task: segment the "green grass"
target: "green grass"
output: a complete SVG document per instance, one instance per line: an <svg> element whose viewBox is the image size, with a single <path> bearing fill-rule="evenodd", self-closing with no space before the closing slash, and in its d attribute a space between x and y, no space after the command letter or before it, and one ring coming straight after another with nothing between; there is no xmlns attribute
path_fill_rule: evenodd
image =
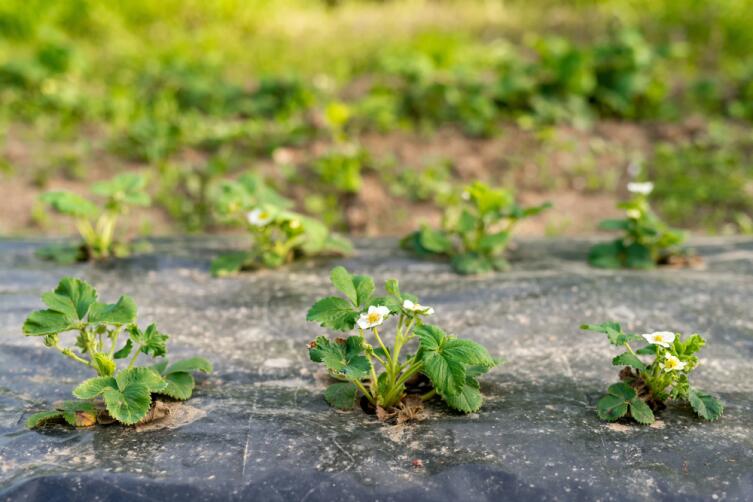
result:
<svg viewBox="0 0 753 502"><path fill-rule="evenodd" d="M587 128L604 119L643 123L680 121L695 115L714 123L753 120L753 0L676 0L464 1L397 0L384 2L343 0L335 7L318 0L187 0L100 2L93 0L7 0L0 5L0 133L21 131L36 154L33 165L14 165L7 159L0 160L2 173L32 172L40 186L57 177L86 179L92 166L101 168L103 154L116 159L107 163L115 170L137 164L150 166L155 178L157 202L185 229L202 230L212 226L206 199L209 187L220 176L234 173L283 146L357 142L361 134L413 130L429 134L441 127L452 126L468 137L490 138L500 133L500 124L514 122L527 129L539 129L555 123ZM711 131L702 143L672 142L650 153L649 174L656 179L660 209L675 223L695 224L694 207L704 207L702 225L712 231L750 228L750 168L746 141L728 141ZM587 191L614 191L619 177L584 158L574 173L586 179ZM320 186L309 195L310 206L328 212L340 199ZM331 124L327 113L338 109L343 123ZM697 187L707 180L714 181L714 191ZM186 154L200 159L185 163Z"/></svg>

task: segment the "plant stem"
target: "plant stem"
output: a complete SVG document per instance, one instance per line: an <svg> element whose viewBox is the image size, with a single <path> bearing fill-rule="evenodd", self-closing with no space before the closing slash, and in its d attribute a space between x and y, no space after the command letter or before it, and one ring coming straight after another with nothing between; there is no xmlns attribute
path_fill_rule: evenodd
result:
<svg viewBox="0 0 753 502"><path fill-rule="evenodd" d="M352 381L371 403L375 405L376 404L374 399L371 395L369 391L363 386L362 382L361 382L357 380L352 380Z"/></svg>
<svg viewBox="0 0 753 502"><path fill-rule="evenodd" d="M376 327L375 326L372 330L374 334L376 339L385 353L385 354L390 365L394 364L393 363L393 359L390 353L387 349L385 345L382 341L379 335L378 331Z"/></svg>
<svg viewBox="0 0 753 502"><path fill-rule="evenodd" d="M56 348L65 356L71 359L88 367L91 367L91 362L84 359L77 355L70 349L63 349L56 345Z"/></svg>
<svg viewBox="0 0 753 502"><path fill-rule="evenodd" d="M131 369L135 363L141 351L142 346L139 346L135 353L133 357L130 361L128 367L128 369Z"/></svg>

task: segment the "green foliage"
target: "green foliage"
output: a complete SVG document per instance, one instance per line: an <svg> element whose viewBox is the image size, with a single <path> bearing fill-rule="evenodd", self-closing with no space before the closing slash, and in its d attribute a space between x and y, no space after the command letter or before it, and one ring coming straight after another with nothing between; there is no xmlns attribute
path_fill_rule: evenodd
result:
<svg viewBox="0 0 753 502"><path fill-rule="evenodd" d="M40 199L58 213L73 217L83 243L76 246L57 246L44 248L38 253L40 257L66 263L82 259L101 259L113 256L123 256L130 253L130 245L126 242L120 242L116 239L118 218L127 213L131 206L148 206L152 202L145 190L146 177L132 173L126 173L117 176L110 180L92 184L91 191L103 201L100 207L89 200L69 192L49 192L42 195Z"/></svg>
<svg viewBox="0 0 753 502"><path fill-rule="evenodd" d="M342 255L350 253L352 249L350 241L332 232L321 222L290 210L292 202L282 196L269 186L258 176L247 174L235 181L227 180L220 184L213 196L213 203L218 219L225 223L239 225L250 233L253 241L252 250L245 252L236 252L223 255L214 260L211 266L212 275L221 276L232 274L241 270L261 267L276 268L302 257L337 254Z"/></svg>
<svg viewBox="0 0 753 502"><path fill-rule="evenodd" d="M626 219L610 219L601 221L599 226L602 230L623 232L623 236L611 242L596 244L591 248L588 258L590 264L595 267L606 268L650 269L674 256L684 254L682 244L685 239L684 232L668 227L651 209L646 194L636 193L634 197L623 203L619 204L619 208L625 209ZM654 187L650 183L645 186Z"/></svg>
<svg viewBox="0 0 753 502"><path fill-rule="evenodd" d="M680 333L658 332L642 335L624 332L619 323L609 322L600 324L584 324L580 329L606 334L609 342L627 350L612 360L613 365L625 367L619 374L622 381L609 387L607 394L597 402L597 413L602 420L613 421L629 416L643 425L655 422L654 411L661 408L663 403L669 399L688 402L699 417L711 421L718 419L723 412L723 405L720 400L689 385L689 376L699 363L696 353L704 346L705 341L698 333L685 338ZM630 343L644 343L642 348L634 350ZM654 357L648 364L641 356Z"/></svg>
<svg viewBox="0 0 753 502"><path fill-rule="evenodd" d="M634 389L625 383L621 382L609 386L608 394L602 397L597 404L597 413L602 420L611 421L615 421L629 414L633 418L639 423L644 424L649 424L655 421L654 415L650 407L639 397Z"/></svg>
<svg viewBox="0 0 753 502"><path fill-rule="evenodd" d="M708 129L690 141L671 143L665 142L658 145L645 170L656 182L655 199L657 209L673 224L699 226L712 233L726 233L733 231L748 233L753 232L753 199L750 194L753 159L753 143L746 131L717 123L711 123Z"/></svg>
<svg viewBox="0 0 753 502"><path fill-rule="evenodd" d="M424 317L433 314L433 308L419 304L415 296L401 291L396 280L390 279L385 284L386 296L374 296L375 288L373 278L363 275L352 275L344 267L335 267L331 273L331 282L345 297L330 296L317 301L308 312L307 320L319 323L323 327L339 331L350 331L357 328L359 334L333 340L325 336L319 336L309 344L309 356L312 361L324 364L331 376L343 382L329 386L324 397L334 408L351 409L359 394L375 406L390 413L410 394L409 381L414 374L421 373L431 381L433 389L420 397L425 400L437 394L452 408L466 413L476 411L481 407L483 400L477 378L499 363L480 344L448 335L438 327L424 323ZM380 328L389 317L397 317L396 334L391 348L386 345L379 333ZM415 339L417 343L415 352L401 360L401 351ZM368 339L369 332L373 337L376 347ZM377 372L377 364L382 365L383 371Z"/></svg>
<svg viewBox="0 0 753 502"><path fill-rule="evenodd" d="M523 218L535 216L551 206L547 203L536 207L522 208L515 203L512 194L507 190L490 187L480 182L475 182L465 188L461 196L446 208L441 229L434 229L424 226L419 230L408 235L401 242L402 247L411 251L420 256L448 256L456 272L463 274L475 274L499 270L505 270L509 267L503 256L515 225Z"/></svg>
<svg viewBox="0 0 753 502"><path fill-rule="evenodd" d="M45 346L57 350L64 356L95 371L97 376L84 381L74 389L73 395L81 401L66 402L61 409L32 415L27 422L31 428L62 418L70 425L79 426L95 425L99 413L94 404L101 402L109 415L118 422L128 425L141 421L149 412L152 402L152 394L163 394L176 399L184 400L190 398L195 384L191 373L198 371L209 372L213 369L208 361L197 357L179 361L169 366L165 359L151 368L135 366L140 353L153 358L166 356L168 336L158 331L155 324L150 324L143 332L137 325L137 308L131 297L123 296L111 304L100 302L96 290L89 284L79 279L64 277L55 290L42 294L42 300L48 308L30 313L23 326L24 335L42 337ZM74 346L62 346L62 335L70 332L76 333ZM132 356L125 368L119 369L117 361ZM121 335L127 335L126 341L122 344Z"/></svg>

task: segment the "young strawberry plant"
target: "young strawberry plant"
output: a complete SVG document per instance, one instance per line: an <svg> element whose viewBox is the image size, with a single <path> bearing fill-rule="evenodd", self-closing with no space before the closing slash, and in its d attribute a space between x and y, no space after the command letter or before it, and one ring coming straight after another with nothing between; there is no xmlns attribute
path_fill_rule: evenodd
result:
<svg viewBox="0 0 753 502"><path fill-rule="evenodd" d="M344 295L326 297L316 302L308 312L307 319L333 331L356 332L346 338L321 336L308 344L311 361L324 364L331 377L340 381L329 386L323 395L330 405L339 409L352 409L360 395L363 406L376 410L380 419L411 416L421 402L438 395L452 408L465 413L477 411L484 403L477 378L497 364L484 347L474 342L449 335L437 326L425 323L425 318L433 314L435 309L420 304L414 295L401 292L395 279L388 280L385 285L386 296L374 296L375 286L372 277L364 275L351 275L344 267L335 267L331 273L332 284ZM394 339L389 340L379 332L390 318L396 318Z"/></svg>
<svg viewBox="0 0 753 502"><path fill-rule="evenodd" d="M723 404L719 399L691 385L688 377L700 362L696 354L705 344L705 340L697 333L685 338L681 334L663 331L640 335L624 332L618 323L608 322L594 325L582 325L581 329L606 334L610 343L625 350L611 361L613 365L623 367L619 374L620 382L609 386L607 394L597 402L597 413L602 420L615 421L628 415L641 424L649 424L655 421L654 412L665 408L665 401L672 400L688 402L697 415L706 420L714 421L723 414ZM644 344L642 348L634 349L636 343Z"/></svg>
<svg viewBox="0 0 753 502"><path fill-rule="evenodd" d="M293 204L266 184L259 177L247 174L235 181L228 180L221 184L214 198L214 206L220 220L230 224L240 225L250 233L252 238L252 246L250 250L224 254L215 259L211 265L212 274L216 276L224 276L243 270L265 267L275 269L300 257L331 254L349 254L353 248L347 239L331 232L325 225L317 220L289 210Z"/></svg>
<svg viewBox="0 0 753 502"><path fill-rule="evenodd" d="M479 181L465 187L461 197L456 199L445 211L440 229L434 229L424 225L419 230L408 235L401 242L401 246L420 256L449 256L453 269L460 274L474 274L507 269L509 265L503 256L515 226L521 219L537 215L552 205L548 203L528 208L522 208L515 203L513 196L508 190L491 187Z"/></svg>
<svg viewBox="0 0 753 502"><path fill-rule="evenodd" d="M597 244L591 248L588 260L592 266L602 268L615 268L646 269L671 261L673 257L684 254L681 245L686 237L683 232L671 228L654 214L648 202L648 197L654 186L649 182L628 184L628 190L635 195L629 200L618 205L618 207L625 210L625 218L604 220L598 225L602 230L623 231L623 236L611 242Z"/></svg>
<svg viewBox="0 0 753 502"><path fill-rule="evenodd" d="M42 248L37 252L40 257L67 264L82 261L103 259L113 256L120 257L128 255L132 250L131 243L117 240L117 223L120 216L125 215L132 206L148 206L151 202L149 195L144 191L146 180L143 176L132 173L126 173L109 180L93 184L91 191L103 201L99 205L86 198L70 192L61 191L44 193L40 199L58 213L73 217L82 242L74 246L53 246Z"/></svg>
<svg viewBox="0 0 753 502"><path fill-rule="evenodd" d="M31 428L50 422L63 420L72 426L86 426L115 421L127 425L139 423L147 417L155 403L154 396L163 396L177 400L186 400L191 397L195 384L193 373L199 371L207 373L212 371L212 364L199 356L181 360L169 365L166 359L168 335L161 333L153 323L143 330L137 325L137 308L131 296L122 296L113 304L99 302L96 290L86 282L75 278L64 277L55 290L42 294L42 300L49 308L30 313L23 326L24 335L41 337L45 346L57 351L67 358L92 370L97 376L85 380L72 391L77 400L66 401L55 410L33 414L26 423ZM162 359L152 366L136 366L139 356ZM74 344L63 345L63 335L69 333L75 336Z"/></svg>

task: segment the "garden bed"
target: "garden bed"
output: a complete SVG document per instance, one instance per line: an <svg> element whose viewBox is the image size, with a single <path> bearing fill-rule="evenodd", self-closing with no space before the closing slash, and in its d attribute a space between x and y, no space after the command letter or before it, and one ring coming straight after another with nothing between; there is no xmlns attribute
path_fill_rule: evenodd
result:
<svg viewBox="0 0 753 502"><path fill-rule="evenodd" d="M705 239L693 243L705 262L705 270L664 269L648 272L607 271L590 268L585 261L591 240L525 240L511 252L511 272L460 279L444 262L420 262L397 250L393 240L362 240L356 258L302 263L283 269L214 280L208 273L210 259L222 250L243 244L229 239L156 240L151 254L94 265L58 266L33 257L41 241L0 240L0 497L62 499L85 495L96 500L217 498L273 500L379 500L618 499L745 499L753 496L753 365L749 364L753 348L753 241L742 239ZM306 345L321 329L305 320L307 308L329 288L329 270L335 262L356 273L371 273L379 283L392 276L436 310L436 321L449 331L478 342L507 362L488 373L480 385L487 402L477 414L459 415L436 400L429 402L425 421L392 427L358 411L343 413L329 408L322 395L326 380L308 358ZM185 405L198 409L185 423L139 431L115 425L75 430L59 425L28 432L23 423L28 415L66 397L85 374L20 331L25 316L39 306L39 294L52 288L63 275L75 275L93 284L105 298L127 293L138 302L142 322L159 321L160 328L171 335L174 358L199 353L211 360L216 371L198 381L192 400ZM702 422L689 407L670 405L650 428L627 421L605 424L595 414L595 403L618 374L609 361L615 352L595 335L578 331L580 323L616 320L629 330L668 329L700 333L708 340L694 381L725 400L725 415L716 422Z"/></svg>

